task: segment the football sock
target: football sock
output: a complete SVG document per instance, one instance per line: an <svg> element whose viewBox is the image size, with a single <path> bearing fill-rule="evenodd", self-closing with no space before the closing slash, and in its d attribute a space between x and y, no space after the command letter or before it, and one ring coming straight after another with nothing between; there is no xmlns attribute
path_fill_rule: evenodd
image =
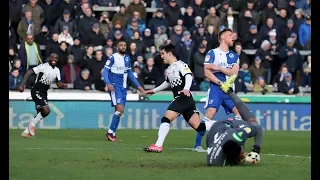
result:
<svg viewBox="0 0 320 180"><path fill-rule="evenodd" d="M119 124L121 113L120 113L117 111L116 111L113 116L112 121L109 128L108 133L115 133L119 125Z"/></svg>
<svg viewBox="0 0 320 180"><path fill-rule="evenodd" d="M199 146L201 146L203 135L204 137L205 131L199 131L201 132L197 132L196 139L194 147L195 148ZM202 120L202 123L205 123L205 120Z"/></svg>
<svg viewBox="0 0 320 180"><path fill-rule="evenodd" d="M41 120L44 118L42 116L40 111L31 121L30 124L35 127L40 121Z"/></svg>
<svg viewBox="0 0 320 180"><path fill-rule="evenodd" d="M160 128L159 126L158 137L157 142L155 144L156 146L161 147L162 147L165 139L170 129L170 124L166 122L162 122L164 123L161 123Z"/></svg>

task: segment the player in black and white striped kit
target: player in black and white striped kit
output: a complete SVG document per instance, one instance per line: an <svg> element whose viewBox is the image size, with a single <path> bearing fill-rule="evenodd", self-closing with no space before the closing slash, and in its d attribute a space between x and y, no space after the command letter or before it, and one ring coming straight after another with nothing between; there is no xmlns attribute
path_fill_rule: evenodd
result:
<svg viewBox="0 0 320 180"><path fill-rule="evenodd" d="M168 44L160 48L161 57L165 64L169 64L169 66L166 71L167 71L167 75L166 80L159 86L151 90L146 91L145 94L149 95L153 94L170 87L173 93L174 99L170 104L161 120L161 124L159 128L158 136L158 140L155 144L151 144L148 148L145 148L145 151L150 152L162 152L162 146L170 128L170 123L178 117L178 116L183 115L184 118L192 128L199 132L204 132L210 129L211 125L211 121L205 122L201 122L198 110L196 108L196 104L190 92L190 88L192 83L192 73L187 64L182 61L178 60L175 55L176 53L175 46L171 44Z"/></svg>
<svg viewBox="0 0 320 180"><path fill-rule="evenodd" d="M33 74L37 75L35 83L31 90L31 95L32 99L35 103L37 112L37 114L31 121L24 131L21 133L21 137L30 137L35 136L35 126L44 118L49 115L50 111L47 100L47 92L51 85L54 80L59 88L67 88L67 85L61 82L60 71L56 66L58 59L58 55L54 53L50 55L49 62L41 64L29 70L24 77L23 81L19 88L19 91L22 92L24 91L25 84L29 76Z"/></svg>

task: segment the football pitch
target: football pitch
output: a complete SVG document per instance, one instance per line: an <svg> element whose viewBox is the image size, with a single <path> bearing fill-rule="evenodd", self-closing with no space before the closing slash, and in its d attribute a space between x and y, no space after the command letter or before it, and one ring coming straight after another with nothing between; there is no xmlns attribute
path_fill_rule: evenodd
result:
<svg viewBox="0 0 320 180"><path fill-rule="evenodd" d="M157 130L125 130L119 129L117 134L122 141L116 142L108 142L104 135L106 130L47 130L37 129L37 137L28 139L23 139L19 137L22 130L9 130L9 180L16 180L104 180L108 179L117 180L142 180L146 179L151 180L162 180L166 179L183 180L207 179L222 180L307 180L311 179L311 132L275 131L265 131L264 140L261 155L261 162L255 165L247 164L231 167L206 167L206 153L197 153L190 150L194 142L196 133L191 130L171 130L169 133L164 145L164 151L161 153L146 153L142 149L148 145L155 142L157 135ZM249 152L254 139L250 139L246 145L246 152ZM205 137L203 143L205 143Z"/></svg>

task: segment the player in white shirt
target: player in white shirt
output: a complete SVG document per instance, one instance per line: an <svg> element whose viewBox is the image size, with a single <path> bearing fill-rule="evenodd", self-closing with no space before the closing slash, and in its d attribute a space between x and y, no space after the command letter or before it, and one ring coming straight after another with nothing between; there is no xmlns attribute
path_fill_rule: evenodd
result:
<svg viewBox="0 0 320 180"><path fill-rule="evenodd" d="M236 119L240 120L241 117L235 105L228 95L222 91L220 87L231 75L238 74L239 68L239 55L228 48L234 45L234 38L233 33L231 29L226 28L219 33L219 40L220 44L218 48L213 49L208 52L205 58L204 67L204 73L206 77L210 80L210 86L208 90L207 98L206 103L204 107L206 109L206 113L203 121L209 121L213 119L222 104L223 108L224 107L226 114L233 113ZM201 145L202 139L206 131L202 132L197 133L196 141L194 146L193 151L200 152L205 152Z"/></svg>
<svg viewBox="0 0 320 180"><path fill-rule="evenodd" d="M30 75L34 74L38 75L36 77L35 83L31 90L31 95L32 99L35 103L37 112L37 114L31 121L24 131L21 133L21 137L30 137L35 136L35 127L43 118L47 117L50 113L50 109L48 105L47 92L51 84L55 81L58 88L67 88L67 85L61 82L60 70L56 66L58 59L58 55L54 53L51 53L49 62L41 64L29 70L25 75L22 83L19 88L19 91L22 92L24 91L25 85Z"/></svg>

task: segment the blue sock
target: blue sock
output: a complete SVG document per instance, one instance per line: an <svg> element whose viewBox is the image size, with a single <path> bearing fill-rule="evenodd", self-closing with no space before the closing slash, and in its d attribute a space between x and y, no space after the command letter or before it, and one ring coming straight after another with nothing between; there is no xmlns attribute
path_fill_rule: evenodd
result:
<svg viewBox="0 0 320 180"><path fill-rule="evenodd" d="M109 129L112 130L113 133L115 133L118 127L120 119L120 115L119 114L121 113L115 112L113 116L112 121L110 125Z"/></svg>
<svg viewBox="0 0 320 180"><path fill-rule="evenodd" d="M195 143L194 148L200 146L201 146L202 142L202 139L205 134L205 131L199 131L201 132L197 132L196 140ZM203 119L202 122L205 122Z"/></svg>

